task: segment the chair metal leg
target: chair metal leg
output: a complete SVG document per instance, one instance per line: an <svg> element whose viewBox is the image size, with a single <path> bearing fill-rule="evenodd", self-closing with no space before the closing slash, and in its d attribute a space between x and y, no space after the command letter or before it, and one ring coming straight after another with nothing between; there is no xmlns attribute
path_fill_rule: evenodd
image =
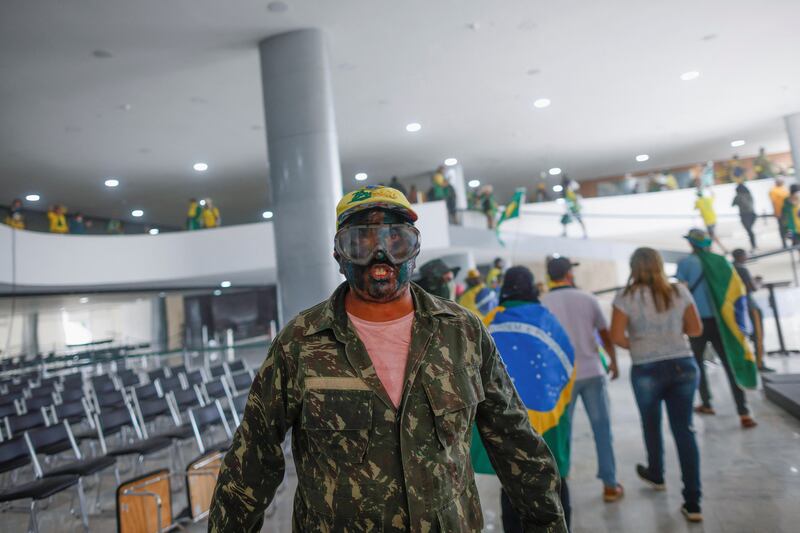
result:
<svg viewBox="0 0 800 533"><path fill-rule="evenodd" d="M115 465L114 471L115 477L115 479L117 487L122 484L121 483L120 474L118 465Z"/></svg>
<svg viewBox="0 0 800 533"><path fill-rule="evenodd" d="M36 500L32 500L30 510L30 516L28 530L32 533L39 533L38 527L38 523L36 511Z"/></svg>
<svg viewBox="0 0 800 533"><path fill-rule="evenodd" d="M102 477L101 473L97 473L96 476L97 480L96 485L96 495L94 505L94 512L98 513L101 511L100 507L101 489L102 481Z"/></svg>
<svg viewBox="0 0 800 533"><path fill-rule="evenodd" d="M89 524L87 511L86 507L85 496L83 486L83 479L82 477L78 479L77 490L81 515L81 519L85 530L88 532L89 528Z"/></svg>

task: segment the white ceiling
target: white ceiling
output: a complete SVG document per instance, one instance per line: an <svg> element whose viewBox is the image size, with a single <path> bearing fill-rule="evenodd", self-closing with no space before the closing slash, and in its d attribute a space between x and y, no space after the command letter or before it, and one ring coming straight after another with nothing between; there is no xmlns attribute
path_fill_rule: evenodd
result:
<svg viewBox="0 0 800 533"><path fill-rule="evenodd" d="M42 203L63 202L72 210L125 218L132 208L145 209L145 222L181 225L187 197L212 196L222 209L224 223L255 221L268 203L267 163L257 44L265 36L302 27L321 27L328 34L344 185L351 188L355 172L368 172L373 180L423 173L447 157L458 157L468 178L478 178L507 191L550 167L559 166L578 179L730 156L730 140L747 139L740 153L748 156L764 144L770 152L788 149L781 116L800 111L800 70L798 66L800 3L795 0L550 1L428 0L287 0L286 12L269 11L268 0L3 0L0 13L0 203L32 191L42 194ZM553 100L550 108L535 110L531 103L542 96ZM679 74L693 69L702 72L698 80L682 82ZM109 176L119 177L122 186L112 191L101 184ZM211 169L201 175L190 168L195 161L207 161ZM404 125L415 120L424 126L418 134L405 133ZM635 154L650 153L648 163L635 163ZM94 57L97 50L111 52L111 58Z"/></svg>

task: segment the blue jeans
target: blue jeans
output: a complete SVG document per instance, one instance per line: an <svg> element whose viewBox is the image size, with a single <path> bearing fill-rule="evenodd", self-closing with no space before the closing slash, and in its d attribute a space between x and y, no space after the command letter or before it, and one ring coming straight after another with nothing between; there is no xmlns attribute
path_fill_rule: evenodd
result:
<svg viewBox="0 0 800 533"><path fill-rule="evenodd" d="M665 402L670 426L677 448L684 486L683 497L686 502L699 504L701 495L700 468L700 458L692 424L693 408L693 398L698 385L699 369L693 357L687 357L632 366L631 380L642 423L645 444L647 451L649 472L654 478L663 479L664 472L663 443L661 425L661 402Z"/></svg>
<svg viewBox="0 0 800 533"><path fill-rule="evenodd" d="M610 423L610 411L605 379L604 375L574 381L572 399L569 406L569 415L571 425L578 396L582 400L588 416L593 433L598 461L598 470L597 477L602 480L605 486L612 487L617 487L616 471Z"/></svg>

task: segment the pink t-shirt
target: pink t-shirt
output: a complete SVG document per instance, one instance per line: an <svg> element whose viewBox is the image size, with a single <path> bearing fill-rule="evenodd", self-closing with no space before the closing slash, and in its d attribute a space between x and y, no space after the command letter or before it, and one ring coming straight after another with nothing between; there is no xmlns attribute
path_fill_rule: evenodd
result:
<svg viewBox="0 0 800 533"><path fill-rule="evenodd" d="M395 407L399 406L402 397L414 312L393 321L375 322L360 319L348 313L349 318L359 338L365 346L368 354L379 378Z"/></svg>

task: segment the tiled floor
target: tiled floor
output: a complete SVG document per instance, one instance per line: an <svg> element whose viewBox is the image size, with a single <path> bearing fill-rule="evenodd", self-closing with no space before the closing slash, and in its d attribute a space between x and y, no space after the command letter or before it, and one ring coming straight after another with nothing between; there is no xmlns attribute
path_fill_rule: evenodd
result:
<svg viewBox="0 0 800 533"><path fill-rule="evenodd" d="M739 428L731 396L721 368L714 366L708 368L718 415L696 419L696 427L701 448L705 522L699 525L688 525L679 513L681 481L674 446L669 433L665 433L665 440L668 490L664 492L653 492L639 482L634 473L634 464L645 459L638 416L627 374L627 362L622 377L610 385L614 437L619 479L626 487L626 497L616 504L602 503L600 482L595 479L596 463L592 436L584 410L579 406L576 413L570 486L573 510L573 529L575 533L606 531L621 532L757 532L792 533L800 530L800 422L765 400L760 390L747 394L759 427L745 432ZM79 521L69 515L69 494L55 499L48 508L40 513L40 529L43 533L80 531ZM263 532L282 533L291 531L291 502L295 480L291 473L272 508L273 513L265 522ZM496 478L478 476L486 523L485 531L501 532L498 485ZM113 472L103 479L103 513L91 516L91 530L101 532L116 531L113 501ZM27 523L27 513L10 511L0 515L0 532L23 532ZM770 357L769 364L782 371L800 372L800 357L789 358ZM174 493L176 512L183 507L183 490ZM197 524L188 529L192 531L205 531L205 524ZM196 452L187 447L185 457L192 457ZM150 462L149 467L158 466L157 462ZM95 493L89 488L90 500Z"/></svg>

